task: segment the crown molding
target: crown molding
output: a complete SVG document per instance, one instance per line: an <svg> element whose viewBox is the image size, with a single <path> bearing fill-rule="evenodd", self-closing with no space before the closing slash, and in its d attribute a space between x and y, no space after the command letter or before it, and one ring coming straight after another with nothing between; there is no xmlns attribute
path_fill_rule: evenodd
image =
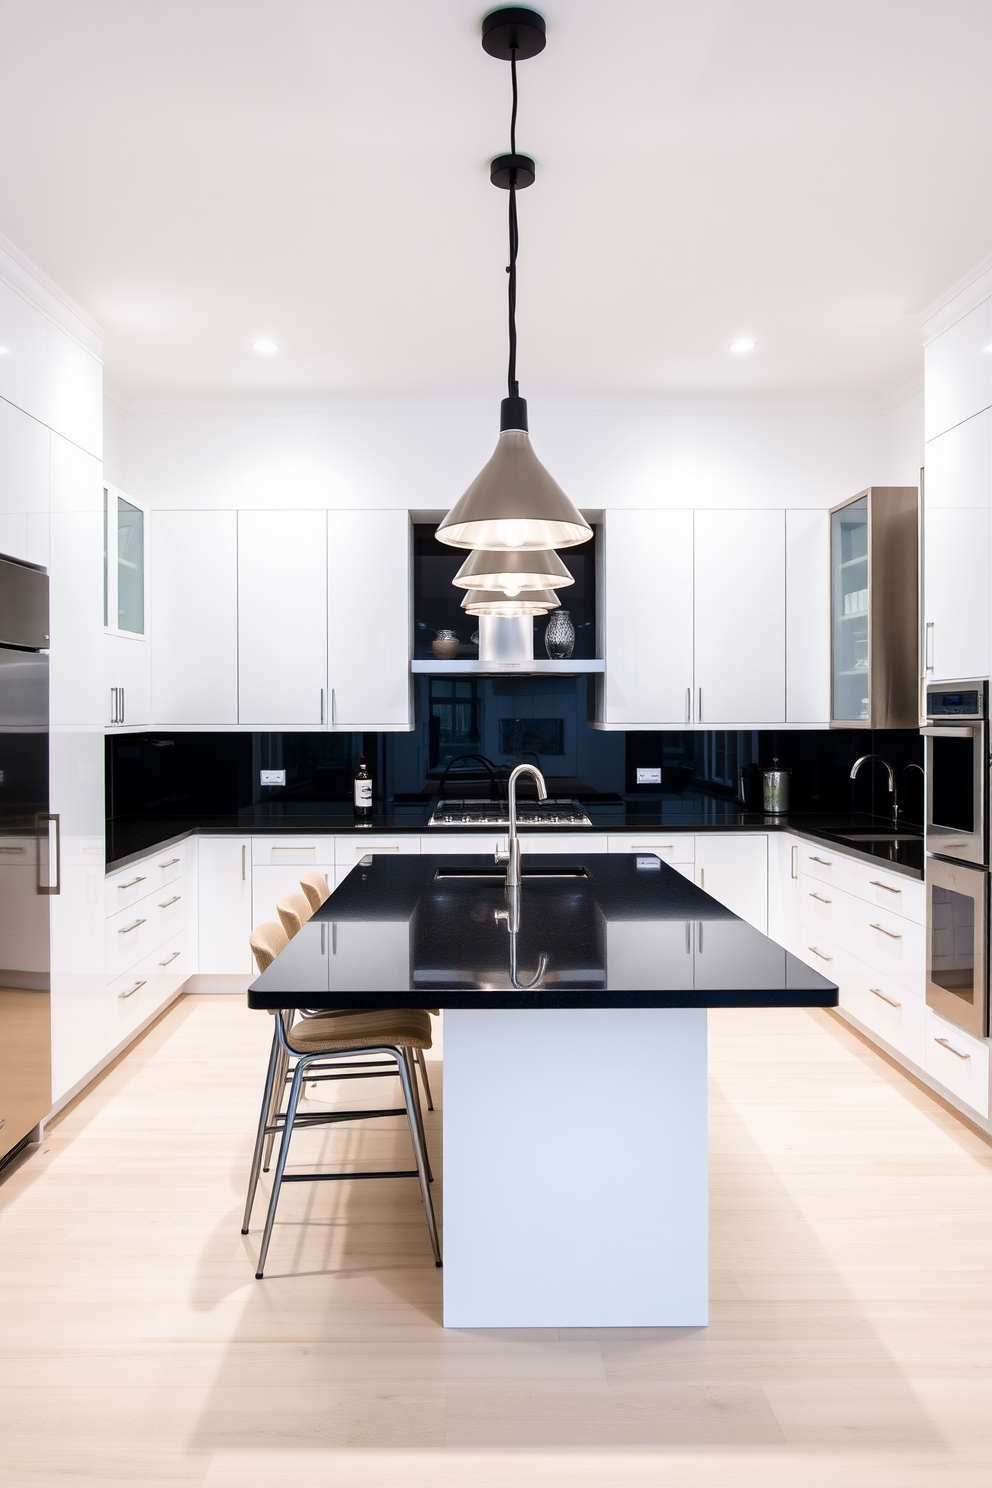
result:
<svg viewBox="0 0 992 1488"><path fill-rule="evenodd" d="M0 278L97 358L102 358L105 337L102 328L80 307L46 274L1 233L0 236Z"/></svg>
<svg viewBox="0 0 992 1488"><path fill-rule="evenodd" d="M879 410L882 416L886 416L900 406L915 397L922 396L924 389L924 383L922 375L918 375L893 389L882 402Z"/></svg>
<svg viewBox="0 0 992 1488"><path fill-rule="evenodd" d="M921 314L920 321L925 345L992 295L992 255L989 255L952 286Z"/></svg>
<svg viewBox="0 0 992 1488"><path fill-rule="evenodd" d="M110 386L105 379L103 388L104 396L104 402L109 405L113 410L121 415L126 416L129 410L128 400L116 389Z"/></svg>

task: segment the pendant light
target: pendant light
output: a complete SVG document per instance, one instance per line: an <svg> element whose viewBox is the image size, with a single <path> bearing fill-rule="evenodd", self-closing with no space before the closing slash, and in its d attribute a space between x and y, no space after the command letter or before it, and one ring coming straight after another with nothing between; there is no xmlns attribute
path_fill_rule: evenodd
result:
<svg viewBox="0 0 992 1488"><path fill-rule="evenodd" d="M467 613L479 616L486 615L509 617L531 616L543 614L559 607L560 602L555 592L548 590L527 591L513 597L500 590L469 590L461 602L461 606Z"/></svg>
<svg viewBox="0 0 992 1488"><path fill-rule="evenodd" d="M512 597L523 592L564 587L575 583L574 578L557 553L550 551L524 551L476 550L469 554L452 581L454 586L471 590L501 590Z"/></svg>
<svg viewBox="0 0 992 1488"><path fill-rule="evenodd" d="M581 544L593 536L590 526L534 454L529 438L526 400L520 397L516 371L516 265L519 244L516 193L534 183L536 167L533 159L516 151L517 62L535 56L545 48L545 21L534 10L510 6L493 12L482 21L482 43L487 54L510 62L512 97L509 153L491 161L491 183L509 192L508 324L509 328L508 396L502 401L499 439L495 453L435 532L439 540L456 547L511 551L538 551Z"/></svg>

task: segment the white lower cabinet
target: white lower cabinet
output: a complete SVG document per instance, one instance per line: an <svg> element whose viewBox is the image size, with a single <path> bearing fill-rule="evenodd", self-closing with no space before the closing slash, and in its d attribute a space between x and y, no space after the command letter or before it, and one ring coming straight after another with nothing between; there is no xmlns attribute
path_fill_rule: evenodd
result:
<svg viewBox="0 0 992 1488"><path fill-rule="evenodd" d="M656 833L610 834L608 838L608 852L616 853L652 854L670 865L690 880L694 878L695 856L695 839L692 833L663 834Z"/></svg>
<svg viewBox="0 0 992 1488"><path fill-rule="evenodd" d="M791 952L797 955L801 934L800 909L800 840L790 833L772 832L767 835L768 872L767 933L771 939Z"/></svg>
<svg viewBox="0 0 992 1488"><path fill-rule="evenodd" d="M421 850L421 839L414 834L389 836L381 834L370 834L366 837L356 834L352 836L338 836L335 841L335 888L341 883L364 856L382 854L399 856L405 854L419 855Z"/></svg>
<svg viewBox="0 0 992 1488"><path fill-rule="evenodd" d="M331 890L335 885L335 871L333 859L333 841L330 842L323 861L308 861L303 864L278 863L267 865L253 865L251 879L251 919L253 927L278 919L277 902L288 894L301 893L300 873L316 871L321 874Z"/></svg>
<svg viewBox="0 0 992 1488"><path fill-rule="evenodd" d="M695 882L710 895L763 933L767 932L768 910L767 882L768 876L767 835L738 832L731 834L696 834L694 848Z"/></svg>
<svg viewBox="0 0 992 1488"><path fill-rule="evenodd" d="M107 876L104 890L106 905L106 986L105 991L106 1053L113 1053L178 993L190 974L187 927L189 916L186 867L188 851L196 849L185 841L171 848L165 848Z"/></svg>
<svg viewBox="0 0 992 1488"><path fill-rule="evenodd" d="M927 1008L925 1066L927 1073L962 1101L988 1120L989 1112L989 1072L990 1052L988 1043L973 1037Z"/></svg>
<svg viewBox="0 0 992 1488"><path fill-rule="evenodd" d="M251 859L252 841L247 837L200 836L198 843L199 914L198 919L198 973L208 975L228 975L249 974L253 969L249 938L252 930Z"/></svg>

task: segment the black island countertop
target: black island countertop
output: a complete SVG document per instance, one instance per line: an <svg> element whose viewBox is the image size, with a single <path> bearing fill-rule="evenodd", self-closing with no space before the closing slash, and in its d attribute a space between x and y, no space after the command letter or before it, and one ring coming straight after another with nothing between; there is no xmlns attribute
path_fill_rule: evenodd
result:
<svg viewBox="0 0 992 1488"><path fill-rule="evenodd" d="M421 1006L468 1009L682 1007L837 1006L837 987L652 855L581 853L527 856L519 901L519 930L508 930L512 916L503 874L487 857L471 855L375 857L358 866L248 990L251 1008L377 1008Z"/></svg>
<svg viewBox="0 0 992 1488"><path fill-rule="evenodd" d="M924 848L921 829L911 826L894 834L890 818L854 813L848 815L803 813L775 815L744 811L733 801L699 795L638 802L616 799L605 805L583 800L582 804L591 821L587 827L520 827L521 837L536 832L611 834L752 831L765 832L788 831L813 841L827 842L916 879L923 878ZM192 835L347 834L363 835L377 833L437 838L441 851L445 836L461 836L466 828L429 826L433 801L402 805L375 813L369 824L358 825L349 806L269 805L224 814L189 817L124 817L107 822L107 871L121 869L151 851L171 845ZM505 829L490 826L473 828L476 833L497 834ZM867 834L852 840L846 833Z"/></svg>

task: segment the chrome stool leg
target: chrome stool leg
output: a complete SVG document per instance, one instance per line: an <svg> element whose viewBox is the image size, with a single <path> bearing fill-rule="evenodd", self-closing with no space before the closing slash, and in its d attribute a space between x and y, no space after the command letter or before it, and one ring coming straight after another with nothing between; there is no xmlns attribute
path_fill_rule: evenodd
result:
<svg viewBox="0 0 992 1488"><path fill-rule="evenodd" d="M271 1146L271 1136L266 1136L266 1129L271 1123L272 1111L277 1085L277 1071L281 1066L284 1053L279 1040L278 1028L274 1027L272 1048L270 1054L260 1111L259 1124L253 1154L241 1234L247 1234L262 1162L263 1145Z"/></svg>
<svg viewBox="0 0 992 1488"><path fill-rule="evenodd" d="M298 1060L293 1075L270 1198L255 1275L257 1279L261 1279L273 1230L275 1215L288 1157L289 1149L303 1082L311 1061L301 1056Z"/></svg>
<svg viewBox="0 0 992 1488"><path fill-rule="evenodd" d="M403 1048L402 1053L405 1066L409 1077L410 1087L413 1096L414 1106L413 1113L416 1119L424 1152L428 1181L433 1183L433 1175L431 1171L427 1149L426 1134L417 1079L417 1069L413 1050L409 1048Z"/></svg>
<svg viewBox="0 0 992 1488"><path fill-rule="evenodd" d="M416 1097L412 1087L409 1067L398 1050L397 1059L400 1077L403 1086L409 1124L415 1154L422 1197L436 1266L440 1267L442 1263L440 1246L428 1175L426 1153L419 1124L416 1118Z"/></svg>
<svg viewBox="0 0 992 1488"><path fill-rule="evenodd" d="M434 1107L431 1089L429 1081L425 1053L421 1047L416 1050L416 1058L427 1102L428 1111L433 1111Z"/></svg>
<svg viewBox="0 0 992 1488"><path fill-rule="evenodd" d="M287 1080L289 1057L284 1049L280 1049L280 1057L276 1076L267 1126L273 1126L282 1104L282 1099ZM264 1155L262 1165L262 1171L268 1172L270 1168L275 1132L269 1131L265 1140Z"/></svg>

